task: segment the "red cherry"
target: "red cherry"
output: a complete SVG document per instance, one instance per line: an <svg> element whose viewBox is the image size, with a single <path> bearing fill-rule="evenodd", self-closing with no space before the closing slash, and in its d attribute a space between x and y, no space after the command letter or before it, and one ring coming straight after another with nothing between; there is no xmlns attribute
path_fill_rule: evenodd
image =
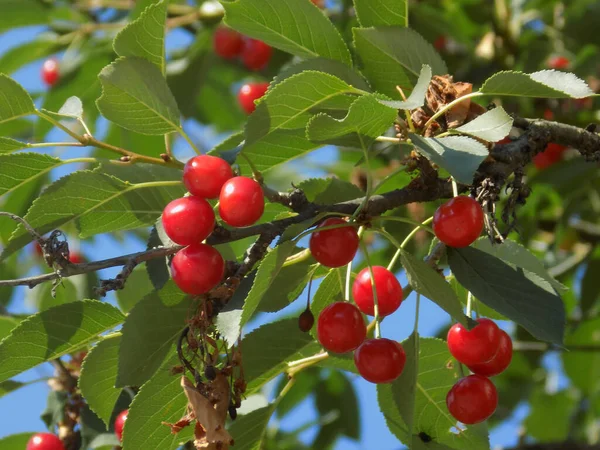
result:
<svg viewBox="0 0 600 450"><path fill-rule="evenodd" d="M379 312L379 316L383 317L393 313L398 309L402 301L403 295L401 286L394 274L385 268L380 266L373 266L372 268L375 281L375 286L377 293ZM360 272L354 282L352 290L354 299L359 309L365 314L374 316L374 299L370 272L368 267Z"/></svg>
<svg viewBox="0 0 600 450"><path fill-rule="evenodd" d="M235 227L242 227L251 225L260 219L264 211L265 202L263 190L259 183L250 178L241 176L232 178L223 185L219 198L219 213L223 221L229 225Z"/></svg>
<svg viewBox="0 0 600 450"><path fill-rule="evenodd" d="M447 394L446 401L448 409L452 416L460 422L469 425L479 423L485 421L495 412L498 401L497 391L494 385L488 378L478 375L470 375L458 381Z"/></svg>
<svg viewBox="0 0 600 450"><path fill-rule="evenodd" d="M172 261L171 267L173 280L182 291L191 295L200 295L208 292L219 284L223 276L225 264L223 259L219 252L212 247L205 244L193 244L177 252Z"/></svg>
<svg viewBox="0 0 600 450"><path fill-rule="evenodd" d="M447 44L447 40L446 36L443 35L439 35L435 40L433 44L435 49L439 51L441 51L445 49Z"/></svg>
<svg viewBox="0 0 600 450"><path fill-rule="evenodd" d="M249 69L255 71L259 71L265 68L268 64L272 54L272 47L262 41L250 38L245 39L241 57L244 65Z"/></svg>
<svg viewBox="0 0 600 450"><path fill-rule="evenodd" d="M389 383L395 380L402 373L406 360L406 355L401 344L395 341L384 338L378 339L369 339L363 342L354 353L354 358L355 364L361 376L368 381L375 383Z"/></svg>
<svg viewBox="0 0 600 450"><path fill-rule="evenodd" d="M334 353L345 353L356 349L365 339L367 331L363 317L358 308L353 304L346 302L336 302L323 309L318 318L317 325L317 337L322 346L328 351Z"/></svg>
<svg viewBox="0 0 600 450"><path fill-rule="evenodd" d="M570 61L567 57L563 56L554 56L549 59L547 64L549 68L559 70L567 69L570 65Z"/></svg>
<svg viewBox="0 0 600 450"><path fill-rule="evenodd" d="M300 330L304 332L309 332L312 328L314 324L315 319L313 314L309 308L302 312L298 319L298 325Z"/></svg>
<svg viewBox="0 0 600 450"><path fill-rule="evenodd" d="M467 365L481 364L489 361L495 356L499 349L501 336L500 329L492 320L483 318L477 320L478 324L469 331L462 324L458 323L452 326L448 332L447 339L448 347L452 355L460 362Z"/></svg>
<svg viewBox="0 0 600 450"><path fill-rule="evenodd" d="M548 108L543 111L543 118L546 120L550 121L554 120L554 113L550 108L549 110Z"/></svg>
<svg viewBox="0 0 600 450"><path fill-rule="evenodd" d="M510 137L511 136L507 136L502 139L496 142L495 145L502 145L507 144L512 142L512 141Z"/></svg>
<svg viewBox="0 0 600 450"><path fill-rule="evenodd" d="M54 85L58 82L60 74L59 73L59 65L57 59L51 58L46 60L43 64L41 72L41 76L44 83L50 87Z"/></svg>
<svg viewBox="0 0 600 450"><path fill-rule="evenodd" d="M119 414L115 420L114 429L115 429L115 433L119 440L120 441L122 442L123 432L124 426L128 416L128 410L124 410Z"/></svg>
<svg viewBox="0 0 600 450"><path fill-rule="evenodd" d="M79 264L85 261L83 257L79 252L75 251L70 251L69 254L69 261L74 264Z"/></svg>
<svg viewBox="0 0 600 450"><path fill-rule="evenodd" d="M269 87L269 83L247 83L242 86L238 94L238 101L241 107L247 114L251 114L256 108L255 101L259 99L264 96Z"/></svg>
<svg viewBox="0 0 600 450"><path fill-rule="evenodd" d="M218 198L223 184L229 179L233 177L233 172L230 165L224 160L218 157L207 155L202 155L191 158L185 165L183 175L183 182L190 193L195 196L211 199Z"/></svg>
<svg viewBox="0 0 600 450"><path fill-rule="evenodd" d="M464 196L458 196L441 205L435 212L433 222L433 229L439 240L451 247L459 248L468 246L476 240L482 232L484 224L484 216L483 211L479 203L470 197Z"/></svg>
<svg viewBox="0 0 600 450"><path fill-rule="evenodd" d="M320 8L323 8L324 6L324 0L311 0L311 2Z"/></svg>
<svg viewBox="0 0 600 450"><path fill-rule="evenodd" d="M213 48L215 53L219 56L226 59L231 59L240 55L244 46L244 40L241 34L230 28L223 26L219 26L215 31L213 37Z"/></svg>
<svg viewBox="0 0 600 450"><path fill-rule="evenodd" d="M40 258L43 258L43 250L39 242L35 241L34 244L34 251L36 256Z"/></svg>
<svg viewBox="0 0 600 450"><path fill-rule="evenodd" d="M162 222L165 232L170 239L174 242L181 245L189 245L199 243L206 239L213 229L215 224L215 215L211 206L205 199L193 196L184 197L171 201L165 208L162 215Z"/></svg>
<svg viewBox="0 0 600 450"><path fill-rule="evenodd" d="M356 229L347 223L344 219L338 218L330 218L323 221L312 234L309 243L309 247L314 258L323 265L331 268L340 267L345 265L352 261L358 249L359 243L359 238ZM328 230L318 231L320 227L332 226L335 225L347 225L342 227Z"/></svg>
<svg viewBox="0 0 600 450"><path fill-rule="evenodd" d="M41 433L37 433L32 436L27 443L26 450L66 450L62 442L59 437L54 434L43 432Z"/></svg>
<svg viewBox="0 0 600 450"><path fill-rule="evenodd" d="M536 154L533 159L533 163L537 169L542 170L547 168L553 165L562 159L562 154L568 148L558 144L550 143L543 152Z"/></svg>
<svg viewBox="0 0 600 450"><path fill-rule="evenodd" d="M473 373L487 377L495 376L501 373L508 368L512 359L512 341L509 335L504 331L500 329L500 342L497 354L489 361L485 363L470 365L468 367Z"/></svg>

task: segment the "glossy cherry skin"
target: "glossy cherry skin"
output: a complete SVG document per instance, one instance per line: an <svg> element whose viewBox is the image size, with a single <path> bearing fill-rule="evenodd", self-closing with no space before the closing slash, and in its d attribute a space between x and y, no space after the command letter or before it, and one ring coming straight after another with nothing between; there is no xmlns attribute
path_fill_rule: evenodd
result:
<svg viewBox="0 0 600 450"><path fill-rule="evenodd" d="M45 61L42 66L41 72L41 76L44 83L50 87L55 85L58 81L60 77L59 69L59 65L57 59L51 58Z"/></svg>
<svg viewBox="0 0 600 450"><path fill-rule="evenodd" d="M406 355L401 344L395 341L384 338L366 340L355 350L354 357L355 364L361 376L368 381L374 383L389 383L395 380L403 371L406 360Z"/></svg>
<svg viewBox="0 0 600 450"><path fill-rule="evenodd" d="M484 214L482 209L478 202L470 197L464 196L457 196L442 205L435 211L433 222L433 229L437 237L445 244L451 247L459 248L468 246L476 240L482 232L484 224Z"/></svg>
<svg viewBox="0 0 600 450"><path fill-rule="evenodd" d="M242 86L238 94L238 101L242 109L245 113L250 114L256 109L255 101L259 99L264 96L268 89L270 83L247 83Z"/></svg>
<svg viewBox="0 0 600 450"><path fill-rule="evenodd" d="M548 67L552 69L560 70L567 69L570 65L570 61L567 57L563 56L554 56L548 60Z"/></svg>
<svg viewBox="0 0 600 450"><path fill-rule="evenodd" d="M377 293L379 316L384 317L396 311L399 307L402 301L403 296L402 287L392 272L381 266L373 266L372 269ZM365 314L374 316L374 299L370 272L367 266L360 272L354 282L352 289L353 297L359 309Z"/></svg>
<svg viewBox="0 0 600 450"><path fill-rule="evenodd" d="M200 243L212 232L215 224L215 216L212 208L208 202L203 198L192 196L180 198L172 201L165 207L162 217L162 222L165 232L170 239L174 242L181 245L188 245Z"/></svg>
<svg viewBox="0 0 600 450"><path fill-rule="evenodd" d="M222 188L226 181L234 176L232 168L226 161L221 158L209 155L201 155L192 158L186 163L183 172L183 181L187 189L192 195L209 199L214 199L218 198Z"/></svg>
<svg viewBox="0 0 600 450"><path fill-rule="evenodd" d="M449 411L453 417L461 423L469 425L479 423L485 421L495 412L498 401L497 391L493 383L487 378L480 375L470 375L458 381L447 394L446 403Z"/></svg>
<svg viewBox="0 0 600 450"><path fill-rule="evenodd" d="M298 319L298 325L300 330L304 332L309 332L312 328L314 324L315 319L313 314L309 308L302 312Z"/></svg>
<svg viewBox="0 0 600 450"><path fill-rule="evenodd" d="M309 243L309 247L314 258L323 265L331 268L340 267L345 265L352 261L358 249L359 243L359 238L356 229L347 223L344 219L338 218L329 218L322 222L312 234ZM347 225L342 227L328 230L319 231L319 228L335 225Z"/></svg>
<svg viewBox="0 0 600 450"><path fill-rule="evenodd" d="M336 302L323 309L318 318L317 325L317 337L322 346L329 352L340 354L355 350L365 339L367 331L363 317L358 308L354 305L348 302Z"/></svg>
<svg viewBox="0 0 600 450"><path fill-rule="evenodd" d="M191 295L198 295L205 294L218 285L223 276L225 266L223 258L217 250L212 247L205 244L193 244L177 252L172 261L171 265L172 279L182 291Z"/></svg>
<svg viewBox="0 0 600 450"><path fill-rule="evenodd" d="M37 433L32 436L27 443L26 450L66 450L62 442L59 437L54 434L43 432L41 433Z"/></svg>
<svg viewBox="0 0 600 450"><path fill-rule="evenodd" d="M123 432L124 426L128 416L128 410L124 410L119 414L115 420L114 429L115 429L115 433L119 440L120 441L122 442Z"/></svg>
<svg viewBox="0 0 600 450"><path fill-rule="evenodd" d="M215 31L213 37L213 48L215 53L219 56L225 59L231 59L240 55L244 47L244 39L241 34L230 28L223 26L219 26Z"/></svg>
<svg viewBox="0 0 600 450"><path fill-rule="evenodd" d="M500 341L499 348L495 356L490 361L483 363L471 365L468 366L473 373L487 377L490 377L498 375L506 370L511 363L513 350L511 337L503 330L500 330Z"/></svg>
<svg viewBox="0 0 600 450"><path fill-rule="evenodd" d="M489 319L482 318L477 320L478 324L469 331L460 323L455 324L449 329L447 337L447 343L451 354L460 362L468 366L472 365L485 363L491 360L497 353L499 349L501 337L501 331L495 323Z"/></svg>
<svg viewBox="0 0 600 450"><path fill-rule="evenodd" d="M245 39L241 57L243 64L250 70L259 71L265 68L268 64L271 58L273 50L272 47L262 41L250 38Z"/></svg>
<svg viewBox="0 0 600 450"><path fill-rule="evenodd" d="M219 198L219 213L222 219L229 225L235 227L242 227L251 225L260 219L264 211L265 202L263 190L259 183L249 177L233 177L223 185Z"/></svg>
<svg viewBox="0 0 600 450"><path fill-rule="evenodd" d="M542 170L547 168L553 165L562 159L562 156L567 147L554 143L550 143L543 152L539 153L533 157L533 161L534 165L538 170Z"/></svg>

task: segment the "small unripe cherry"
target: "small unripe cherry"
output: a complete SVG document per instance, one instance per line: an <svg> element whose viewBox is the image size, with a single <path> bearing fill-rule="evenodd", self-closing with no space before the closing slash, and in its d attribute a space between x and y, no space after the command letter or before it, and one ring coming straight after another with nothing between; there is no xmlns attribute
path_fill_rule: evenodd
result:
<svg viewBox="0 0 600 450"><path fill-rule="evenodd" d="M215 31L213 37L213 49L217 55L225 59L231 59L240 55L244 46L244 39L242 35L236 31L225 26L219 26Z"/></svg>
<svg viewBox="0 0 600 450"><path fill-rule="evenodd" d="M462 423L469 425L479 423L485 421L495 412L498 401L497 391L494 385L488 378L478 375L470 375L458 381L447 394L446 403L449 411L455 419Z"/></svg>
<svg viewBox="0 0 600 450"><path fill-rule="evenodd" d="M229 179L223 186L219 198L219 214L223 221L229 225L235 227L241 227L250 226L260 219L264 211L265 202L263 190L259 183L252 179L247 177L240 176Z"/></svg>
<svg viewBox="0 0 600 450"><path fill-rule="evenodd" d="M37 433L32 436L27 443L26 450L66 450L62 442L59 437L54 434L45 432L40 432L42 433Z"/></svg>
<svg viewBox="0 0 600 450"><path fill-rule="evenodd" d="M129 410L125 410L120 413L119 414L115 420L114 429L115 429L115 433L118 439L122 442L123 435L123 431L128 415Z"/></svg>
<svg viewBox="0 0 600 450"><path fill-rule="evenodd" d="M500 330L500 341L498 350L495 356L488 362L478 364L468 365L469 368L473 373L487 377L490 377L498 375L506 370L511 363L513 350L511 337L503 330Z"/></svg>
<svg viewBox="0 0 600 450"><path fill-rule="evenodd" d="M243 64L249 69L255 71L259 71L265 68L268 64L273 51L272 47L260 40L249 38L245 38L241 56Z"/></svg>
<svg viewBox="0 0 600 450"><path fill-rule="evenodd" d="M403 294L401 285L393 274L384 267L378 266L372 266L375 287L377 294L379 316L384 317L391 314L397 310L402 302ZM374 316L374 305L373 284L368 266L362 270L358 275L353 284L352 291L354 300L361 311L365 314Z"/></svg>
<svg viewBox="0 0 600 450"><path fill-rule="evenodd" d="M267 91L269 87L269 83L247 83L242 86L238 94L238 101L242 109L245 113L250 114L255 111L256 107L255 101L259 99L264 96Z"/></svg>
<svg viewBox="0 0 600 450"><path fill-rule="evenodd" d="M51 87L55 85L58 81L60 77L59 66L58 61L54 58L50 58L43 62L41 71L41 75L43 82L47 85Z"/></svg>
<svg viewBox="0 0 600 450"><path fill-rule="evenodd" d="M312 328L314 324L315 319L313 314L311 310L308 308L302 312L298 319L298 325L300 330L304 332L309 332Z"/></svg>
<svg viewBox="0 0 600 450"><path fill-rule="evenodd" d="M218 285L223 276L225 266L223 258L217 250L212 247L205 244L193 244L177 252L172 261L171 265L172 279L183 292L192 295L198 295L205 294Z"/></svg>
<svg viewBox="0 0 600 450"><path fill-rule="evenodd" d="M334 268L344 266L354 259L359 245L359 238L356 229L341 218L329 218L322 222L311 235L309 245L312 255L318 262L327 267ZM325 230L320 230L320 228L336 225L344 225L337 228Z"/></svg>
<svg viewBox="0 0 600 450"><path fill-rule="evenodd" d="M366 340L355 350L354 357L355 364L361 376L368 381L379 384L382 383L390 383L400 376L403 370L406 360L406 355L401 344L395 341L384 338Z"/></svg>
<svg viewBox="0 0 600 450"><path fill-rule="evenodd" d="M447 336L447 343L451 354L460 362L467 365L471 365L485 363L491 360L499 350L501 334L497 325L490 319L482 318L477 320L478 324L468 331L461 323L454 324L449 330Z"/></svg>
<svg viewBox="0 0 600 450"><path fill-rule="evenodd" d="M438 239L448 246L458 248L467 247L477 239L483 230L484 222L484 214L481 206L475 199L465 196L457 196L442 205L436 210L433 220L433 229Z"/></svg>
<svg viewBox="0 0 600 450"><path fill-rule="evenodd" d="M321 311L317 323L317 336L320 343L327 351L335 353L344 353L355 350L364 340L367 332L365 323L362 315L356 306L347 302L335 302Z"/></svg>
<svg viewBox="0 0 600 450"><path fill-rule="evenodd" d="M230 165L226 161L221 158L209 155L200 155L194 157L186 162L183 172L183 181L187 189L192 195L209 199L214 199L219 197L222 187L226 181L233 177L233 171Z"/></svg>
<svg viewBox="0 0 600 450"><path fill-rule="evenodd" d="M165 208L162 215L162 222L164 230L168 237L174 242L181 245L188 245L200 243L207 238L214 228L215 222L215 216L212 208L208 202L203 198L192 196L176 199L170 202Z"/></svg>

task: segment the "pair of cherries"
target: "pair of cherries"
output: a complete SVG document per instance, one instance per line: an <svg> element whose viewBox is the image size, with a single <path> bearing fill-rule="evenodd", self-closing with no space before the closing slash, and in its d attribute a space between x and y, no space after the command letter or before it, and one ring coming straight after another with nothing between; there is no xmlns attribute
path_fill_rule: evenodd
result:
<svg viewBox="0 0 600 450"><path fill-rule="evenodd" d="M200 295L208 292L220 282L223 276L225 265L221 254L211 246L202 243L213 231L216 221L214 211L207 199L219 199L219 215L226 224L235 227L242 227L251 225L260 219L264 211L264 195L261 185L251 178L235 176L229 164L221 158L208 155L201 155L193 158L186 163L183 174L183 181L191 195L174 200L165 207L162 217L163 228L168 237L175 243L187 246L175 255L171 264L172 278L182 291L191 295Z"/></svg>
<svg viewBox="0 0 600 450"><path fill-rule="evenodd" d="M26 450L65 450L65 447L61 440L57 435L51 433L43 432L34 434L29 440L26 447ZM120 441L122 441L123 428L128 415L128 410L123 410L117 417L114 425L115 433Z"/></svg>
<svg viewBox="0 0 600 450"><path fill-rule="evenodd" d="M510 336L489 319L478 319L478 324L469 331L461 324L454 324L448 332L447 341L450 352L459 362L465 364L473 374L460 380L452 387L447 396L446 401L448 409L454 418L465 424L474 424L487 420L494 412L497 406L498 398L496 388L489 378L500 374L509 366L512 359L512 342Z"/></svg>
<svg viewBox="0 0 600 450"><path fill-rule="evenodd" d="M271 58L273 51L272 47L262 41L244 36L232 29L225 26L219 26L215 31L213 37L213 48L215 53L219 56L225 59L233 59L239 57L244 66L250 70L257 71L264 69L268 64Z"/></svg>

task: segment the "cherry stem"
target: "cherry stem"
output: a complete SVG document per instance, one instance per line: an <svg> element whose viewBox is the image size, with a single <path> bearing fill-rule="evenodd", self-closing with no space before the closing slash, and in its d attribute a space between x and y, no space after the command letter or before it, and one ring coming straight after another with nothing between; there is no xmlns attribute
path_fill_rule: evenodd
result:
<svg viewBox="0 0 600 450"><path fill-rule="evenodd" d="M469 291L467 295L466 316L467 315L470 319L472 315L472 293Z"/></svg>
<svg viewBox="0 0 600 450"><path fill-rule="evenodd" d="M417 340L419 335L418 330L419 321L420 303L421 295L418 291L416 294L416 308L415 312L414 333L415 333Z"/></svg>
<svg viewBox="0 0 600 450"><path fill-rule="evenodd" d="M347 267L346 276L345 293L344 297L345 301L350 301L350 289L352 277L352 270L353 260L352 260L348 263ZM357 233L360 240L364 231L364 227L361 226ZM323 230L327 228L328 227L323 227L319 230Z"/></svg>
<svg viewBox="0 0 600 450"><path fill-rule="evenodd" d="M387 269L391 271L396 263L400 257L403 250L410 241L416 234L420 229L424 229L431 232L433 235L433 231L427 225L432 222L433 218L432 216L424 221L420 224L416 224L416 226L406 237L402 243L399 243L391 234L386 231L382 229L375 230L379 233L385 237L398 249L390 261L388 265Z"/></svg>
<svg viewBox="0 0 600 450"><path fill-rule="evenodd" d="M289 377L292 378L298 373L305 369L318 363L330 357L327 352L321 352L314 355L299 360L288 362L288 370L287 372Z"/></svg>
<svg viewBox="0 0 600 450"><path fill-rule="evenodd" d="M369 257L368 250L366 246L361 239L360 244L361 250L363 251L367 265L369 270L372 289L373 294L374 310L375 332L375 338L381 338L380 323L379 310L377 293L372 265Z"/></svg>
<svg viewBox="0 0 600 450"><path fill-rule="evenodd" d="M451 183L452 181L453 196L456 197L459 195L458 192L458 187L455 179L452 176Z"/></svg>
<svg viewBox="0 0 600 450"><path fill-rule="evenodd" d="M263 177L261 173L256 167L250 159L242 152L238 154L243 157L250 167L254 178L258 183L263 184Z"/></svg>
<svg viewBox="0 0 600 450"><path fill-rule="evenodd" d="M307 299L307 303L306 310L310 310L310 309L311 290L312 286L313 278L320 264L317 264L315 268L312 271L309 278L308 286Z"/></svg>

